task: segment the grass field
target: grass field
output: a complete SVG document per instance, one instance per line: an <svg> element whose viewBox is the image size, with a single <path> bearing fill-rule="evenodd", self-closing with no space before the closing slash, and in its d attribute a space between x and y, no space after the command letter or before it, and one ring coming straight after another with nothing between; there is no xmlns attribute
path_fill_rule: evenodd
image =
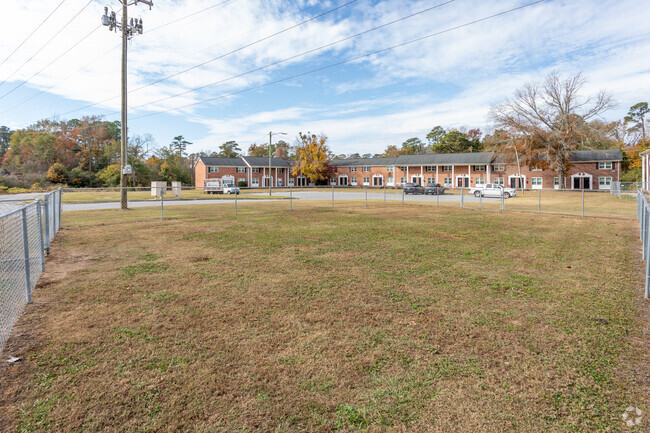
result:
<svg viewBox="0 0 650 433"><path fill-rule="evenodd" d="M401 204L365 209L357 204L330 209L324 204L294 202L294 213L286 212L286 203L251 203L241 206L236 220L227 207L213 206L199 219L194 209L178 209L167 221L101 225L74 229L88 216L71 212L54 246L47 273L16 330L23 335L11 341L7 349L26 357L23 363L0 369L0 430L112 432L177 431L197 432L458 431L485 432L524 431L629 431L620 418L627 405L638 406L647 413L649 396L637 377L648 338L642 334L647 306L641 298L638 228L630 221L510 213L474 212L452 209L436 212L425 206L412 206L406 219Z"/></svg>

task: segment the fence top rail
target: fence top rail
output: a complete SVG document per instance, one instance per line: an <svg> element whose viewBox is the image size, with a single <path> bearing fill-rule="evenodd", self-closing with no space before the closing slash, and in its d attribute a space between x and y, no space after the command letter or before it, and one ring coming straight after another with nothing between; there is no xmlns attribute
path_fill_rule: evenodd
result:
<svg viewBox="0 0 650 433"><path fill-rule="evenodd" d="M38 202L40 200L34 200L32 202L13 210L0 215L0 219L10 216L15 213L21 212L23 209L28 208L31 206L35 206Z"/></svg>

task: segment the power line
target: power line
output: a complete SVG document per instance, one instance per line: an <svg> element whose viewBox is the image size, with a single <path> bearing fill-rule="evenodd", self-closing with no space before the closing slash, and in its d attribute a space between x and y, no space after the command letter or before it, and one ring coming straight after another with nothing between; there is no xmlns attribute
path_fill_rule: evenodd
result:
<svg viewBox="0 0 650 433"><path fill-rule="evenodd" d="M212 62L220 59L254 45L286 32L307 23L333 12L358 1L359 0L349 0L348 2L296 24L260 39L228 52L191 67L175 73L129 91L130 94L174 77ZM105 103L118 97L117 95L98 102L84 106L80 108L63 113L62 116L68 114Z"/></svg>
<svg viewBox="0 0 650 433"><path fill-rule="evenodd" d="M0 83L0 87L10 79L18 72L28 63L41 51L48 45L78 16L93 2L93 0L89 0L89 2L78 12L53 36L43 45L16 70L8 77Z"/></svg>
<svg viewBox="0 0 650 433"><path fill-rule="evenodd" d="M232 3L238 0L225 0L214 5L209 6L205 8L169 22L153 28L147 32L152 32L164 27L178 22L199 14L213 8L224 5L224 7L231 3Z"/></svg>
<svg viewBox="0 0 650 433"><path fill-rule="evenodd" d="M27 80L23 81L12 89L4 94L0 96L0 100L19 88L34 78L54 63L61 59L65 55L90 36L102 26L101 24L94 29L77 42L63 53L57 57L40 70L34 74Z"/></svg>
<svg viewBox="0 0 650 433"><path fill-rule="evenodd" d="M119 47L122 43L119 43L87 64L71 74L67 75L64 79L45 89L41 90L10 108L0 113L2 115L11 111L31 100L48 91L71 78L115 49ZM213 5L180 18L166 23L154 28L149 31L157 30L185 19L215 7L222 5L226 6L238 0L227 0L214 5ZM109 100L116 98L118 96L87 106L70 112L72 112L98 105ZM321 2L315 4L299 10L298 12L303 12L307 10L312 9L319 5ZM242 36L253 31L251 30L238 36ZM47 105L46 107L56 104L56 102ZM234 39L230 38L225 41Z"/></svg>
<svg viewBox="0 0 650 433"><path fill-rule="evenodd" d="M59 8L66 0L62 0L56 7L29 35L0 63L0 66L6 62L25 42L31 38L31 37Z"/></svg>
<svg viewBox="0 0 650 433"><path fill-rule="evenodd" d="M355 34L333 42L326 44L269 64L214 82L179 93L140 105L131 108L136 109L149 105L157 103L193 92L199 90L229 81L283 63L332 46L358 37L377 30L436 9L455 1L456 0L449 0L445 2L405 16Z"/></svg>
<svg viewBox="0 0 650 433"><path fill-rule="evenodd" d="M49 87L38 92L33 95L1 113L0 114L4 114L13 110L14 109L31 100L43 93L55 87L83 70L90 65L120 46L122 46L120 42L110 49L73 73L68 75L62 80ZM215 7L223 5L237 1L238 0L226 0L216 4L205 8L185 16L161 25L150 30L149 32L157 30L203 12L204 12Z"/></svg>
<svg viewBox="0 0 650 433"><path fill-rule="evenodd" d="M538 0L533 2L501 12L440 31L407 41L385 48L361 55L342 61L279 79L226 94L177 107L165 110L161 110L151 113L133 117L133 119L139 119L182 109L233 96L290 80L345 64L353 62L408 45L446 33L466 27L520 10L537 4L542 3L547 0Z"/></svg>

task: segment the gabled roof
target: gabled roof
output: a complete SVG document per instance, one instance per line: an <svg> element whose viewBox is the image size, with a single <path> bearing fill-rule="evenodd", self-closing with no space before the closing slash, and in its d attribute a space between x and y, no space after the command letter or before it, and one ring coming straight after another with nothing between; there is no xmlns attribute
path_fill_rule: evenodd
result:
<svg viewBox="0 0 650 433"><path fill-rule="evenodd" d="M260 157L242 156L241 158L247 162L251 167L269 167L269 161L268 157ZM287 160L280 158L271 158L271 167L291 167L291 162Z"/></svg>
<svg viewBox="0 0 650 433"><path fill-rule="evenodd" d="M234 158L210 157L200 157L200 159L204 165L209 166L217 166L246 167L245 163L240 157Z"/></svg>
<svg viewBox="0 0 650 433"><path fill-rule="evenodd" d="M570 161L575 163L576 162L588 162L611 161L623 161L621 149L598 149L596 150L578 150L573 152Z"/></svg>
<svg viewBox="0 0 650 433"><path fill-rule="evenodd" d="M376 158L367 158L345 159L341 159L331 160L329 164L331 166L341 167L362 166L382 166L395 165L398 158L378 157Z"/></svg>
<svg viewBox="0 0 650 433"><path fill-rule="evenodd" d="M397 158L396 165L457 165L461 164L465 165L470 164L489 164L493 162L494 154L490 152L472 152L468 153L460 153L408 155L402 155Z"/></svg>

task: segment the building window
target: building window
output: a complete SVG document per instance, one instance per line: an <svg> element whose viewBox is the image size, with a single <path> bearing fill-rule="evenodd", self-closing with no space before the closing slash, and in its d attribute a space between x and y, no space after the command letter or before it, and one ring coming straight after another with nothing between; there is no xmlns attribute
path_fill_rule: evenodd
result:
<svg viewBox="0 0 650 433"><path fill-rule="evenodd" d="M214 173L219 171L219 167L215 166L209 166L208 168L208 172L210 173Z"/></svg>
<svg viewBox="0 0 650 433"><path fill-rule="evenodd" d="M502 177L497 177L493 179L494 184L503 186L504 184L504 178Z"/></svg>
<svg viewBox="0 0 650 433"><path fill-rule="evenodd" d="M427 172L435 172L436 170L436 166L427 166L426 169Z"/></svg>
<svg viewBox="0 0 650 433"><path fill-rule="evenodd" d="M444 185L448 185L451 186L453 184L452 179L451 177L445 177L443 181Z"/></svg>
<svg viewBox="0 0 650 433"><path fill-rule="evenodd" d="M486 165L474 165L473 168L474 171L486 171Z"/></svg>
<svg viewBox="0 0 650 433"><path fill-rule="evenodd" d="M407 183L407 178L405 177L401 177L400 179L400 183L402 184Z"/></svg>
<svg viewBox="0 0 650 433"><path fill-rule="evenodd" d="M238 178L238 182L246 182L246 178Z"/></svg>
<svg viewBox="0 0 650 433"><path fill-rule="evenodd" d="M436 183L435 179L435 178L431 177L427 178L427 184L432 184Z"/></svg>
<svg viewBox="0 0 650 433"><path fill-rule="evenodd" d="M505 171L505 164L494 164L493 166L493 170L501 172L501 171Z"/></svg>
<svg viewBox="0 0 650 433"><path fill-rule="evenodd" d="M350 167L350 172L357 172L357 167Z"/></svg>
<svg viewBox="0 0 650 433"><path fill-rule="evenodd" d="M370 183L370 178L368 177L363 177L363 185L369 185Z"/></svg>
<svg viewBox="0 0 650 433"><path fill-rule="evenodd" d="M251 172L254 173L260 173L260 169L259 167L255 167L251 169Z"/></svg>
<svg viewBox="0 0 650 433"><path fill-rule="evenodd" d="M609 188L611 187L612 177L599 177L599 187L602 188Z"/></svg>
<svg viewBox="0 0 650 433"><path fill-rule="evenodd" d="M357 177L352 177L351 180L351 184L353 185L357 185Z"/></svg>
<svg viewBox="0 0 650 433"><path fill-rule="evenodd" d="M537 186L541 187L542 185L542 178L540 177L532 177L531 179L531 183L533 187Z"/></svg>
<svg viewBox="0 0 650 433"><path fill-rule="evenodd" d="M336 180L335 178L331 178L330 180L330 184L332 185L336 185Z"/></svg>
<svg viewBox="0 0 650 433"><path fill-rule="evenodd" d="M252 186L259 186L259 178L253 178L252 181Z"/></svg>
<svg viewBox="0 0 650 433"><path fill-rule="evenodd" d="M392 177L387 177L387 184L391 185L394 184L394 178Z"/></svg>
<svg viewBox="0 0 650 433"><path fill-rule="evenodd" d="M597 167L600 170L611 170L613 165L612 166L612 162L598 162Z"/></svg>
<svg viewBox="0 0 650 433"><path fill-rule="evenodd" d="M246 171L246 167L237 167L236 171L238 172L236 173L245 173Z"/></svg>
<svg viewBox="0 0 650 433"><path fill-rule="evenodd" d="M407 167L405 166L401 166L398 168L402 171L407 171Z"/></svg>
<svg viewBox="0 0 650 433"><path fill-rule="evenodd" d="M394 170L394 166L387 166L386 171L389 172L393 172Z"/></svg>
<svg viewBox="0 0 650 433"><path fill-rule="evenodd" d="M285 169L281 168L277 168L277 173L282 173L284 172L283 170Z"/></svg>
<svg viewBox="0 0 650 433"><path fill-rule="evenodd" d="M362 172L369 172L371 171L371 167L367 166L363 166L362 168Z"/></svg>
<svg viewBox="0 0 650 433"><path fill-rule="evenodd" d="M542 168L539 168L534 166L530 166L530 171L542 171Z"/></svg>
<svg viewBox="0 0 650 433"><path fill-rule="evenodd" d="M443 172L449 172L453 171L453 167L450 165L446 165L444 166L443 167Z"/></svg>
<svg viewBox="0 0 650 433"><path fill-rule="evenodd" d="M481 177L475 179L475 183L477 186L481 185L485 185L485 178Z"/></svg>

